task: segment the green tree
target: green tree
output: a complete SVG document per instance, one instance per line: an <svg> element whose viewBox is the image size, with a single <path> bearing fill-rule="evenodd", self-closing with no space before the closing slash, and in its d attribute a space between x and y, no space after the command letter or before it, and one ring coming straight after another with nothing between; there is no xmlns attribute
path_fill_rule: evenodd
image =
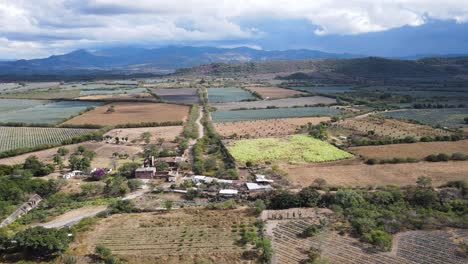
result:
<svg viewBox="0 0 468 264"><path fill-rule="evenodd" d="M169 167L168 163L163 161L158 161L155 163L155 167L157 171L167 171Z"/></svg>
<svg viewBox="0 0 468 264"><path fill-rule="evenodd" d="M424 176L419 176L416 182L418 187L423 188L431 188L432 186L432 179L430 177Z"/></svg>
<svg viewBox="0 0 468 264"><path fill-rule="evenodd" d="M131 179L129 180L128 181L128 186L132 192L133 191L134 191L138 189L145 184L144 183L142 180L138 179Z"/></svg>
<svg viewBox="0 0 468 264"><path fill-rule="evenodd" d="M256 248L259 252L261 257L261 260L265 263L269 263L273 254L273 250L270 242L267 238L263 238L256 241Z"/></svg>
<svg viewBox="0 0 468 264"><path fill-rule="evenodd" d="M30 170L33 174L35 176L40 176L41 174L41 169L44 165L40 162L36 156L29 156L25 161L23 165L23 169L28 170Z"/></svg>
<svg viewBox="0 0 468 264"><path fill-rule="evenodd" d="M127 178L134 178L135 176L135 171L138 167L139 169L139 164L135 162L129 162L122 165L118 168L118 171L119 175L120 175Z"/></svg>
<svg viewBox="0 0 468 264"><path fill-rule="evenodd" d="M169 200L167 200L164 202L164 206L166 210L170 211L172 209L173 205L173 201Z"/></svg>
<svg viewBox="0 0 468 264"><path fill-rule="evenodd" d="M39 227L33 227L19 232L14 236L13 240L17 241L17 247L20 249L25 251L33 256L38 257L49 257L49 256L64 252L67 249L70 242L66 229L58 229Z"/></svg>
<svg viewBox="0 0 468 264"><path fill-rule="evenodd" d="M259 199L257 199L254 204L255 209L255 213L258 215L259 215L263 212L262 211L266 209L266 206L263 200Z"/></svg>
<svg viewBox="0 0 468 264"><path fill-rule="evenodd" d="M358 193L356 191L349 189L339 189L336 194L335 197L335 203L339 205L343 208L346 208L357 207L365 202L364 198Z"/></svg>
<svg viewBox="0 0 468 264"><path fill-rule="evenodd" d="M57 151L58 154L62 156L64 156L68 154L69 152L69 150L67 148L63 147L59 147Z"/></svg>
<svg viewBox="0 0 468 264"><path fill-rule="evenodd" d="M312 187L305 187L298 193L301 205L301 206L306 207L316 207L318 202L320 199L320 194Z"/></svg>

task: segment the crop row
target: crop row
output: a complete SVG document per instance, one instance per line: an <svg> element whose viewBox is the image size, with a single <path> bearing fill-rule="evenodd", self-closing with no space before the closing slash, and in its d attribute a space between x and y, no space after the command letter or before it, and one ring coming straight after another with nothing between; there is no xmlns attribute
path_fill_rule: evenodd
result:
<svg viewBox="0 0 468 264"><path fill-rule="evenodd" d="M28 127L0 127L0 152L23 148L32 148L43 145L49 145L58 144L67 139L73 138L94 130L86 129L52 128Z"/></svg>

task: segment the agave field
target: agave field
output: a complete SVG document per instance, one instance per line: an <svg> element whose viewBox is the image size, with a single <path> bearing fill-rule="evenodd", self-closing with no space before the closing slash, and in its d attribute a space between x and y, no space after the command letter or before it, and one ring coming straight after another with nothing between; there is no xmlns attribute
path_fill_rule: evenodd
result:
<svg viewBox="0 0 468 264"><path fill-rule="evenodd" d="M0 113L15 111L28 108L45 104L49 103L52 101L42 100L36 100L16 99L0 99Z"/></svg>
<svg viewBox="0 0 468 264"><path fill-rule="evenodd" d="M119 88L117 89L109 89L101 90L97 89L93 90L82 90L80 93L81 96L93 95L97 95L116 94L128 94L143 93L147 91L147 89L145 88L122 89Z"/></svg>
<svg viewBox="0 0 468 264"><path fill-rule="evenodd" d="M252 120L273 119L281 118L300 117L328 116L340 115L338 114L342 113L337 109L325 107L296 107L294 108L285 108L267 109L247 110L225 111L217 111L212 114L212 118L214 122L231 122Z"/></svg>
<svg viewBox="0 0 468 264"><path fill-rule="evenodd" d="M353 155L348 153L333 146L326 142L304 135L295 135L284 138L270 138L250 139L235 141L227 146L230 153L235 159L237 161L243 163L250 161L251 162L274 161L287 161L291 163L318 162L338 160L352 157Z"/></svg>
<svg viewBox="0 0 468 264"><path fill-rule="evenodd" d="M412 120L430 125L453 126L457 127L462 126L465 124L464 118L468 116L468 109L464 108L458 109L412 109L395 111L383 113L384 116L399 119Z"/></svg>
<svg viewBox="0 0 468 264"><path fill-rule="evenodd" d="M394 239L398 240L397 247L393 252L378 252L369 245L346 235L340 235L334 231L324 231L312 238L301 238L301 234L312 223L310 219L301 219L299 220L283 221L276 225L272 232L272 243L275 253L272 263L283 264L295 263L294 264L302 263L308 258L306 254L311 248L320 249L322 257L331 263L360 264L383 263L397 264L402 263L450 263L457 264L466 263L466 259L459 254L457 245L452 241L453 235L447 231L410 231L399 234ZM461 237L467 238L468 233L463 230L453 230Z"/></svg>
<svg viewBox="0 0 468 264"><path fill-rule="evenodd" d="M240 88L232 87L228 88L208 88L208 100L210 103L231 102L235 101L252 100L256 99L251 93L247 91Z"/></svg>
<svg viewBox="0 0 468 264"><path fill-rule="evenodd" d="M185 104L195 104L199 102L199 99L196 88L159 88L157 89L152 89L152 92L155 94L164 101L169 102Z"/></svg>
<svg viewBox="0 0 468 264"><path fill-rule="evenodd" d="M87 108L94 107L101 105L103 103L97 102L69 101L60 101L58 102L52 102L47 104L43 104L37 105L27 108L21 109L16 111L4 112L0 112L0 122L4 123L13 122L17 123L38 124L54 124L86 110Z"/></svg>
<svg viewBox="0 0 468 264"><path fill-rule="evenodd" d="M279 108L284 107L288 107L312 105L322 104L325 105L336 104L336 99L320 96L311 96L309 97L289 98L273 100L254 101L238 102L215 103L211 105L220 111L228 111L236 109L245 108L260 108L277 107Z"/></svg>
<svg viewBox="0 0 468 264"><path fill-rule="evenodd" d="M64 140L73 138L92 131L92 129L79 129L57 128L22 127L0 127L0 152L3 152L16 149L37 147L43 145L51 145L60 144Z"/></svg>

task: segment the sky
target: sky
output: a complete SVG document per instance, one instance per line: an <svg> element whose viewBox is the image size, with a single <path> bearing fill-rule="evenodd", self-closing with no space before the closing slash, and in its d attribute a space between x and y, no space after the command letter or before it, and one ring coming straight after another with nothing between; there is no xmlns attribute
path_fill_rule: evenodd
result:
<svg viewBox="0 0 468 264"><path fill-rule="evenodd" d="M0 0L0 60L40 58L81 49L95 50L109 47L130 46L153 48L168 45L181 45L229 47L245 46L264 50L311 49L329 52L394 57L421 54L468 54L468 0L249 0L175 0L169 1L151 0Z"/></svg>

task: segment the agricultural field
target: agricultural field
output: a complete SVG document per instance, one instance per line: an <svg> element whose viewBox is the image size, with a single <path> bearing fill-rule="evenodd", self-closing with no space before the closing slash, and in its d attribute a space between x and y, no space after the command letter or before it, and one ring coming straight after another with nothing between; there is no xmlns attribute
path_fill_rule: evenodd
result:
<svg viewBox="0 0 468 264"><path fill-rule="evenodd" d="M464 108L459 109L418 109L400 110L382 113L383 116L399 119L409 120L413 120L430 125L438 125L452 127L457 127L466 126L464 119L468 114L468 109Z"/></svg>
<svg viewBox="0 0 468 264"><path fill-rule="evenodd" d="M5 122L3 123L12 122L34 124L54 124L86 110L89 108L95 107L103 104L99 102L69 101L60 101L58 102L50 102L52 103L38 105L24 109L19 110L5 113L0 113L0 122Z"/></svg>
<svg viewBox="0 0 468 264"><path fill-rule="evenodd" d="M410 263L414 264L419 263L450 263L457 264L466 263L466 259L460 256L458 245L454 243L455 238L468 238L468 234L466 230L461 229L426 231L410 231L398 233L395 238L393 251L389 252L378 252L369 245L347 235L339 235L337 231L329 230L324 231L312 238L302 238L301 235L308 226L316 223L311 219L306 218L302 219L297 219L268 221L266 224L272 226L271 234L273 247L275 251L272 264L297 264L302 263L308 258L307 253L311 248L319 249L322 257L332 263L358 264L377 263Z"/></svg>
<svg viewBox="0 0 468 264"><path fill-rule="evenodd" d="M398 144L374 146L365 146L351 147L347 149L351 153L362 156L366 158L385 159L389 159L397 157L404 158L409 158L422 159L432 154L445 153L449 155L455 153L461 153L468 154L468 140L461 140L463 141L435 142L422 142L407 144Z"/></svg>
<svg viewBox="0 0 468 264"><path fill-rule="evenodd" d="M306 93L290 89L281 88L277 87L273 87L253 86L247 86L246 89L250 90L250 91L258 93L263 99L277 99L286 98L299 95L303 95L306 94Z"/></svg>
<svg viewBox="0 0 468 264"><path fill-rule="evenodd" d="M301 118L294 118L272 119L266 120L244 121L235 122L217 123L214 124L216 130L222 137L227 138L239 139L242 138L252 138L273 137L289 135L295 133L298 127L305 125L309 123L313 124L317 124L331 120L329 117L303 117Z"/></svg>
<svg viewBox="0 0 468 264"><path fill-rule="evenodd" d="M114 129L105 134L105 136L109 136L113 138L117 137L121 138L124 137L128 137L128 142L144 143L144 138L143 140L142 134L147 132L151 134L150 143L157 143L158 139L162 138L166 141L173 141L177 136L181 135L183 128L182 126L169 126L165 127L153 127L131 128L122 128Z"/></svg>
<svg viewBox="0 0 468 264"><path fill-rule="evenodd" d="M249 92L243 89L235 87L232 87L228 88L209 88L207 89L208 93L208 99L209 103L215 103L230 102L248 100L255 100L256 98Z"/></svg>
<svg viewBox="0 0 468 264"><path fill-rule="evenodd" d="M138 145L133 145L131 146L118 144L107 144L102 142L94 143L93 150L96 154L96 157L92 160L91 164L92 168L110 168L115 170L120 166L126 163L131 162L137 162L141 163L144 161L137 155L143 152L143 147ZM114 153L117 153L121 155L128 155L128 158L122 158L114 157Z"/></svg>
<svg viewBox="0 0 468 264"><path fill-rule="evenodd" d="M199 101L199 99L196 88L169 88L167 89L162 88L158 89L151 89L151 91L164 101L173 103L188 104L197 104Z"/></svg>
<svg viewBox="0 0 468 264"><path fill-rule="evenodd" d="M104 89L104 90L108 89L129 88L135 88L137 84L130 84L111 82L91 82L93 83L85 82L80 82L76 83L69 83L63 84L59 86L61 89L70 90L95 90Z"/></svg>
<svg viewBox="0 0 468 264"><path fill-rule="evenodd" d="M304 117L329 116L333 116L338 115L342 112L339 110L334 108L322 107L299 107L295 108L287 108L269 109L247 110L225 111L217 111L212 113L212 118L214 123L221 122L231 122L252 120L273 119L283 118Z"/></svg>
<svg viewBox="0 0 468 264"><path fill-rule="evenodd" d="M148 93L135 93L131 94L115 94L95 95L81 96L75 99L86 100L90 100L117 101L152 101L156 102L157 101L155 97Z"/></svg>
<svg viewBox="0 0 468 264"><path fill-rule="evenodd" d="M309 97L290 98L273 100L254 101L236 102L214 103L210 105L214 107L219 111L228 111L236 109L247 108L245 109L254 108L262 108L275 107L280 108L285 107L304 106L308 106L320 104L327 105L334 104L336 103L336 99L320 96L313 96Z"/></svg>
<svg viewBox="0 0 468 264"><path fill-rule="evenodd" d="M339 93L345 93L352 92L356 91L354 87L355 86L313 86L309 87L289 87L289 89L294 89L294 90L306 92L311 93L332 94Z"/></svg>
<svg viewBox="0 0 468 264"><path fill-rule="evenodd" d="M244 209L211 211L199 208L197 209L184 209L161 213L122 214L110 216L109 218L100 220L90 231L79 235L69 251L73 255L84 255L93 253L95 245L102 245L110 249L114 254L130 263L196 263L196 261L209 260L213 263L257 263L252 260L243 259L242 254L250 248L238 245L242 228L255 231L255 217L250 215L249 211Z"/></svg>
<svg viewBox="0 0 468 264"><path fill-rule="evenodd" d="M0 97L4 98L17 99L42 99L40 100L53 99L57 100L64 99L72 99L80 96L80 90L66 90L58 88L49 88L47 89L39 89L23 91L24 92L6 93L0 94Z"/></svg>
<svg viewBox="0 0 468 264"><path fill-rule="evenodd" d="M153 122L176 122L185 120L188 114L189 107L185 106L171 104L157 103L142 103L118 102L99 107L69 120L64 123L66 125L82 125L86 124L103 125L135 124ZM114 106L114 112L107 112L111 106Z"/></svg>
<svg viewBox="0 0 468 264"><path fill-rule="evenodd" d="M102 95L121 94L137 94L146 92L148 90L145 88L134 88L132 89L106 89L98 90L100 89L86 90L81 90L80 92L80 96L97 95Z"/></svg>
<svg viewBox="0 0 468 264"><path fill-rule="evenodd" d="M73 138L92 131L91 129L79 129L57 128L22 127L0 127L0 152L23 148L32 148L44 145L60 144L64 140Z"/></svg>
<svg viewBox="0 0 468 264"><path fill-rule="evenodd" d="M290 163L318 162L339 160L352 157L354 156L333 146L326 142L304 135L294 135L284 138L271 138L251 139L239 140L228 144L227 148L236 161L240 163L253 162L263 162L286 161Z"/></svg>
<svg viewBox="0 0 468 264"><path fill-rule="evenodd" d="M335 123L330 126L330 130L337 134L353 135L359 134L366 135L369 133L373 133L373 135L384 137L397 138L413 137L418 138L425 136L445 136L451 134L443 129L437 129L427 125L416 124L396 119L384 118L380 118L376 116L368 116L363 118L346 119ZM341 131L343 129L346 131Z"/></svg>
<svg viewBox="0 0 468 264"><path fill-rule="evenodd" d="M30 90L49 88L58 87L60 83L56 82L27 82L25 83L0 83L0 94L3 93L18 92L22 92Z"/></svg>
<svg viewBox="0 0 468 264"><path fill-rule="evenodd" d="M308 186L313 184L315 179L322 178L326 180L328 184L336 186L362 187L391 185L404 186L416 182L417 178L421 176L427 176L432 178L432 182L434 186L439 186L445 184L449 181L462 180L468 180L468 161L432 162L405 163L393 164L367 165L356 159L343 161L316 164L312 163L307 164L293 165L284 163L280 165L281 169L288 173L287 179L293 186Z"/></svg>
<svg viewBox="0 0 468 264"><path fill-rule="evenodd" d="M45 104L51 103L51 101L43 100L34 100L14 99L0 99L0 113L15 111L32 107Z"/></svg>

